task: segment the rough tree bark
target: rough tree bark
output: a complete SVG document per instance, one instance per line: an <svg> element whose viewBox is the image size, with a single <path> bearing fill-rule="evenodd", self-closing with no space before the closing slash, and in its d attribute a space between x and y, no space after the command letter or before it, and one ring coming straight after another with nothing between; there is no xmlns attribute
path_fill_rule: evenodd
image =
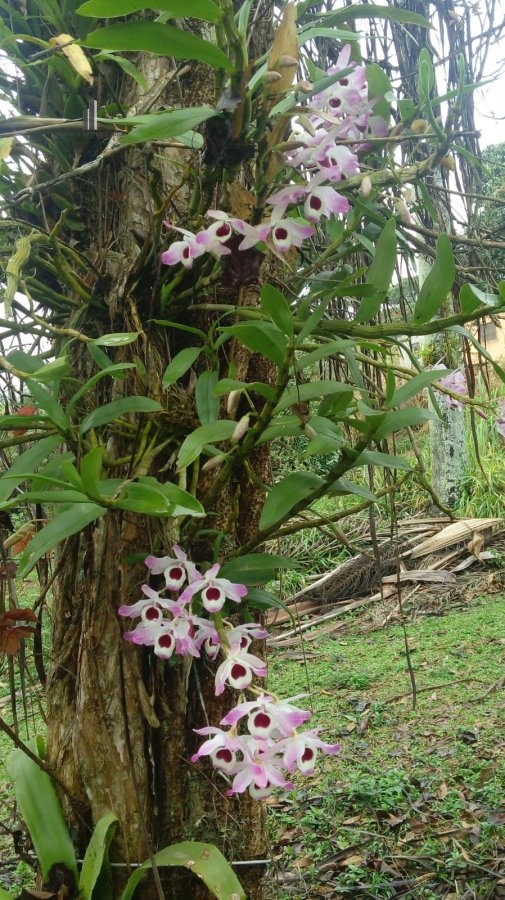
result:
<svg viewBox="0 0 505 900"><path fill-rule="evenodd" d="M230 704L230 696L214 697L214 673L202 662L163 663L151 654L122 641L117 607L137 600L146 569L130 562L132 554L165 554L177 538L170 520L164 526L129 513L112 513L67 541L59 553L54 589L52 662L47 685L49 757L69 791L67 804L82 850L92 825L110 809L120 820L111 858L125 867L115 868L117 886L127 878L129 864L142 862L148 854L174 842L188 839L214 842L229 860L252 860L265 858L264 806L246 796L241 800L225 798L226 785L207 768L191 766L189 759L201 739L194 735L193 728L218 722ZM197 424L192 396L181 391L167 398L160 381L174 348L173 335L149 321L160 306L156 270L159 251L155 227L161 202L181 181L181 173L194 153L146 148L117 155L71 189L86 229L79 248L94 258L96 270L90 272L91 292L98 301L79 311L79 329L92 333L135 330L141 334L133 352L141 358L146 374L129 376L119 387L126 395L147 393L139 378L147 379L149 395L166 404L166 413L160 414L160 432L187 434ZM181 92L176 105L214 104L211 72L192 63L177 78L172 60L143 57L136 60L149 84L144 94L126 93L116 86L123 103L139 112L173 105L175 93ZM248 538L257 524L263 496L257 485L269 479L269 457L265 450L251 461L257 482L238 471L235 487L219 498L217 513L202 526L223 529L229 549ZM160 873L166 898L202 898L210 896L190 873L163 869ZM124 477L144 435L110 439L108 458L127 460L113 472ZM237 871L250 900L261 900L262 866L246 866ZM175 444L168 441L165 450L146 465L146 473L171 478L170 460ZM184 548L196 562L206 564L209 546L198 537ZM189 196L181 189L168 211L182 225ZM268 364L252 355L240 364L262 370L254 376L265 380ZM79 379L89 376L83 354L74 356L74 375ZM142 888L142 898L159 897L155 884L146 882ZM248 304L258 298L259 284L247 285ZM100 392L94 398L94 404L115 399ZM226 292L238 304L241 286ZM181 349L181 332L176 333L176 350ZM203 478L199 495L206 494Z"/></svg>

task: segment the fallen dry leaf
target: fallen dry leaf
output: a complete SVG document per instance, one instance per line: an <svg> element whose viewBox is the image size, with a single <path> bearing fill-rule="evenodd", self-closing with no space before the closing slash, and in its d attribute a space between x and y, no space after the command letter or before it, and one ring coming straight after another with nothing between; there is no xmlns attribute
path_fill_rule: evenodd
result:
<svg viewBox="0 0 505 900"><path fill-rule="evenodd" d="M30 609L23 608L10 610L0 615L0 651L9 655L15 655L18 651L21 638L28 637L35 632L35 628L27 625L21 624L23 622L36 622L37 618L34 612Z"/></svg>

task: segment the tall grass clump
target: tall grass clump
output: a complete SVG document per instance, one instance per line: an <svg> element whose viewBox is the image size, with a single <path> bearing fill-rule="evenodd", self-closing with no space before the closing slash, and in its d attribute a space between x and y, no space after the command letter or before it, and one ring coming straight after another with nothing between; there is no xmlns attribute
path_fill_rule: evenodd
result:
<svg viewBox="0 0 505 900"><path fill-rule="evenodd" d="M469 517L502 517L505 513L505 467L504 463L505 445L505 438L499 434L496 428L494 412L490 411L485 419L475 415L473 434L469 421L467 429L467 436L469 463L468 472L462 485L462 496L458 514ZM495 392L494 398L497 403L504 400L503 390Z"/></svg>

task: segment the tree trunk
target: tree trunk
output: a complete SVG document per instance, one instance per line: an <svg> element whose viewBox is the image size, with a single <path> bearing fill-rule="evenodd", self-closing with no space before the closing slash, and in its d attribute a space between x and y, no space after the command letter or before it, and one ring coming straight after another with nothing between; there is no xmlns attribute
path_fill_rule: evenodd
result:
<svg viewBox="0 0 505 900"><path fill-rule="evenodd" d="M130 866L144 861L149 854L180 840L210 841L218 846L230 861L265 859L264 805L246 795L238 799L225 797L227 784L204 765L193 766L189 760L201 741L194 728L218 723L231 704L231 692L214 697L214 674L206 663L186 657L163 663L148 650L124 642L117 607L138 600L146 571L132 556L168 553L179 536L171 520L163 523L125 512L112 512L66 542L59 552L54 590L52 660L48 682L48 757L68 789L66 804L82 852L93 826L102 815L112 810L120 821L111 852L116 889L126 882ZM140 357L146 374L129 376L118 388L126 395L147 393L167 405L159 420L174 437L145 472L170 478L170 461L178 435L188 434L197 424L193 400L182 390L167 397L160 380L172 352L181 348L181 331L174 334L150 322L160 312L157 270L160 249L153 226L161 199L179 184L184 165L195 162L192 152L131 149L107 162L84 183L78 200L89 240L87 250L97 261L90 292L101 299L79 315L79 329L87 333L138 331L140 335L131 358ZM219 498L216 517L204 521L203 528L223 528L230 548L250 537L257 524L264 495L257 485L269 480L268 452L263 449L252 462L255 469L255 482L239 471L235 488ZM171 104L170 62L162 58L142 57L136 61L147 80L149 104L134 95L122 99L138 113ZM160 869L165 898L208 898L208 892L190 871ZM191 66L183 105L216 104L212 92L213 76L203 67ZM106 447L109 458L129 460L113 474L128 478L129 465L139 450L141 435L112 438ZM237 869L249 900L261 900L262 864ZM197 537L183 547L200 568L209 562L207 541ZM147 899L161 895L150 875L138 894ZM83 356L76 353L74 375L79 381L89 376ZM175 194L180 224L185 225L183 208L190 201L187 191ZM250 354L242 365L260 367L263 380L269 365ZM259 284L248 285L248 303L258 301ZM93 401L99 404L116 398L100 393ZM148 236L140 253L136 241ZM236 305L240 299L238 286L233 294ZM149 239L156 261L148 256ZM126 358L126 347L115 358Z"/></svg>

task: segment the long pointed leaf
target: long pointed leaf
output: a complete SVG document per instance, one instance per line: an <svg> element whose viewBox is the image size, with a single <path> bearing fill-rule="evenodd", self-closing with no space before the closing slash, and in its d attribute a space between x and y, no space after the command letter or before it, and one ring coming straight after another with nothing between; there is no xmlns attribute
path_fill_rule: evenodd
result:
<svg viewBox="0 0 505 900"><path fill-rule="evenodd" d="M386 408L397 407L404 404L426 387L441 378L447 375L447 369L439 369L422 372L410 379L394 392L386 407Z"/></svg>
<svg viewBox="0 0 505 900"><path fill-rule="evenodd" d="M414 319L416 323L424 324L434 317L446 300L449 293L453 286L456 273L455 263L450 240L446 234L441 234L437 240L436 259L421 288L415 308Z"/></svg>
<svg viewBox="0 0 505 900"><path fill-rule="evenodd" d="M62 439L59 435L52 435L52 436L40 439L31 447L17 457L9 468L8 473L9 479L0 478L0 501L6 500L12 493L16 487L26 479L26 473L34 473L42 463L56 448L60 446Z"/></svg>
<svg viewBox="0 0 505 900"><path fill-rule="evenodd" d="M96 504L83 502L84 503L74 503L62 512L58 514L34 536L20 558L18 573L20 577L25 577L41 556L66 538L80 531L92 522L106 513L106 509Z"/></svg>
<svg viewBox="0 0 505 900"><path fill-rule="evenodd" d="M267 497L260 516L259 528L263 531L285 520L289 513L298 502L308 497L323 484L323 479L310 472L298 472L289 475L273 486Z"/></svg>
<svg viewBox="0 0 505 900"><path fill-rule="evenodd" d="M100 819L94 829L86 851L82 866L79 885L80 891L84 900L92 900L95 886L103 870L107 865L109 848L115 832L117 818L113 813L109 813ZM100 900L106 900L101 891Z"/></svg>
<svg viewBox="0 0 505 900"><path fill-rule="evenodd" d="M147 20L142 20L117 24L105 27L88 34L87 38L81 42L84 46L100 49L140 52L142 51L178 59L196 60L231 72L232 66L225 53L216 45L180 28L174 26ZM188 3L188 14L192 8Z"/></svg>
<svg viewBox="0 0 505 900"><path fill-rule="evenodd" d="M187 841L167 847L155 854L154 861L157 866L182 866L189 869L203 881L213 896L223 900L246 900L246 896L242 887L231 867L225 858L215 846L203 843ZM138 884L151 865L151 861L146 861L130 878L119 900L130 900L133 895Z"/></svg>
<svg viewBox="0 0 505 900"><path fill-rule="evenodd" d="M199 456L202 451L203 447L207 444L229 440L232 436L235 430L237 423L231 420L218 420L195 429L184 441L179 452L177 464L179 470L187 467Z"/></svg>
<svg viewBox="0 0 505 900"><path fill-rule="evenodd" d="M162 411L162 407L159 402L147 397L136 397L126 397L116 400L97 408L90 413L82 423L79 430L81 435L93 428L99 427L109 423L120 417L129 413L145 413Z"/></svg>
<svg viewBox="0 0 505 900"><path fill-rule="evenodd" d="M100 18L107 18L125 16L138 11L142 11L147 8L164 11L171 17L184 17L190 14L192 17L216 23L222 14L218 6L211 0L191 0L191 7L188 6L188 0L154 0L150 3L143 2L143 0L114 0L113 4L110 0L89 0L76 10L79 15Z"/></svg>
<svg viewBox="0 0 505 900"><path fill-rule="evenodd" d="M20 749L16 749L6 759L6 769L13 782L17 801L30 833L44 881L47 881L51 867L57 863L64 866L72 872L77 882L77 863L74 849L55 789L49 776L30 758ZM38 751L34 740L29 746L33 752Z"/></svg>

